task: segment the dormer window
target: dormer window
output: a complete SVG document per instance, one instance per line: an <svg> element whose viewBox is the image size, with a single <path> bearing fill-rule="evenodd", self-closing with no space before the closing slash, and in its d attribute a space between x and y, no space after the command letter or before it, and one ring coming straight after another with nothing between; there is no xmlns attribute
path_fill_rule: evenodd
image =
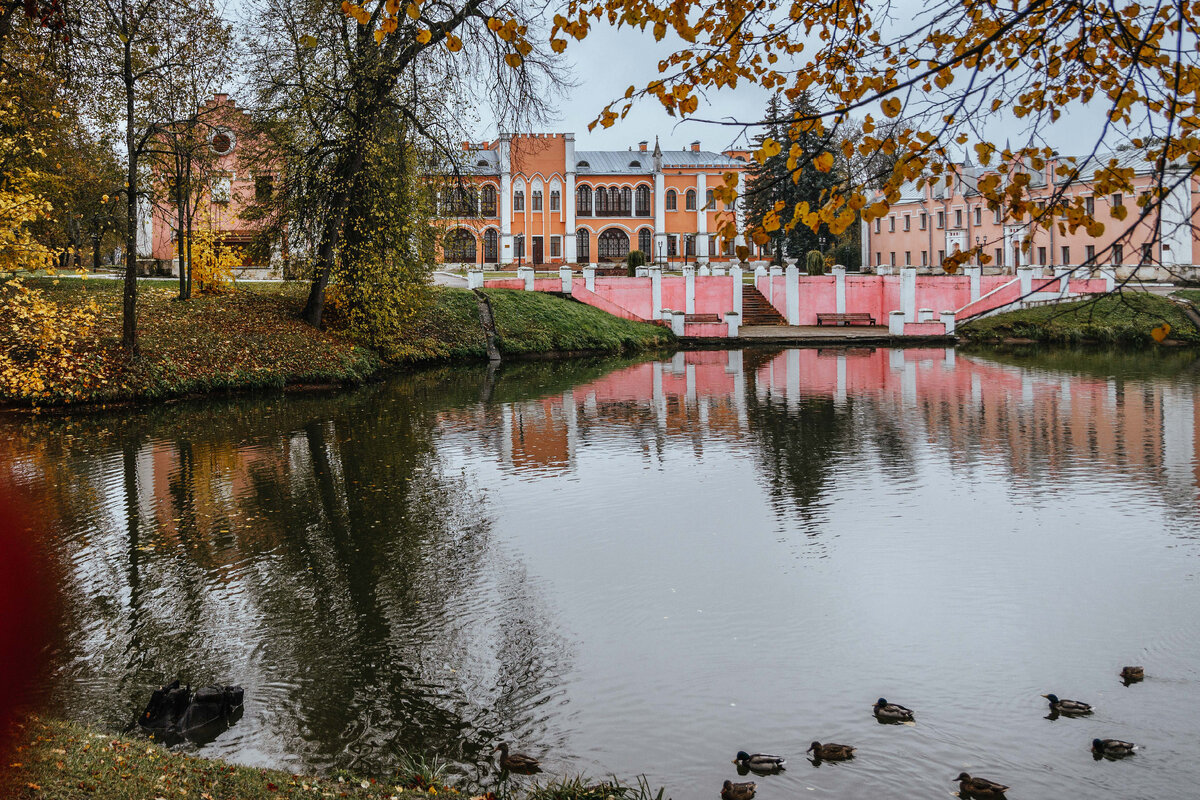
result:
<svg viewBox="0 0 1200 800"><path fill-rule="evenodd" d="M590 167L590 163L586 160L582 160L577 162L577 167Z"/></svg>
<svg viewBox="0 0 1200 800"><path fill-rule="evenodd" d="M487 167L490 165L486 159L480 159L475 166L480 167Z"/></svg>
<svg viewBox="0 0 1200 800"><path fill-rule="evenodd" d="M632 168L641 168L641 162L635 159L630 162L628 166Z"/></svg>

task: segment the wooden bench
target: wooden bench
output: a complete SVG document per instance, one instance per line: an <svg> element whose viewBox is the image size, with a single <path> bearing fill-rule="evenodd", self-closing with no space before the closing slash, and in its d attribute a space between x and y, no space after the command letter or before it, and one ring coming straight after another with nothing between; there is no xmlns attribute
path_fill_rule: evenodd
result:
<svg viewBox="0 0 1200 800"><path fill-rule="evenodd" d="M838 325L864 324L872 326L876 325L876 321L870 313L862 312L856 312L854 313L818 313L817 316L819 327L827 324Z"/></svg>

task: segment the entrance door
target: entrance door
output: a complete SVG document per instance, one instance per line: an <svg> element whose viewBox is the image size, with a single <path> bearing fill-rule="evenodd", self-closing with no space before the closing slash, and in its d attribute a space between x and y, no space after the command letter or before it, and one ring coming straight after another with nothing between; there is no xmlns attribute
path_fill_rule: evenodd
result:
<svg viewBox="0 0 1200 800"><path fill-rule="evenodd" d="M537 264L543 264L543 236L533 236L532 263Z"/></svg>

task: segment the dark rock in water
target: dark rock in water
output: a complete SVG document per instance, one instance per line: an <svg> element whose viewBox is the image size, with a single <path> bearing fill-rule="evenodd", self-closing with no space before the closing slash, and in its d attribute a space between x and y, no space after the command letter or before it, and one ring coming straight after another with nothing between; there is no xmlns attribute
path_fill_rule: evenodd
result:
<svg viewBox="0 0 1200 800"><path fill-rule="evenodd" d="M178 680L154 691L139 721L140 728L160 737L170 744L185 740L200 743L211 741L239 720L243 712L244 690L238 686L204 686L192 692L188 686L182 688Z"/></svg>

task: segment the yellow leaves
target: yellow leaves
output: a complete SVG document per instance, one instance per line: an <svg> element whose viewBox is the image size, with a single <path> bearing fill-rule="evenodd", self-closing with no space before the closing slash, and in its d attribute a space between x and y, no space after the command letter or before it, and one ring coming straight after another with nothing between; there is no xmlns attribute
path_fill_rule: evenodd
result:
<svg viewBox="0 0 1200 800"><path fill-rule="evenodd" d="M445 40L445 46L452 52L458 52L462 49L463 44L460 38L452 34L447 33Z"/></svg>
<svg viewBox="0 0 1200 800"><path fill-rule="evenodd" d="M1160 343L1164 342L1167 337L1170 333L1172 328L1169 323L1164 322L1160 325L1152 329L1150 333L1155 342Z"/></svg>
<svg viewBox="0 0 1200 800"><path fill-rule="evenodd" d="M375 30L373 35L375 40L377 44L381 44L386 35L385 31L381 28Z"/></svg>
<svg viewBox="0 0 1200 800"><path fill-rule="evenodd" d="M554 38L550 42L553 52L560 54L564 52L567 46L566 40Z"/></svg>
<svg viewBox="0 0 1200 800"><path fill-rule="evenodd" d="M781 151L781 144L772 138L768 137L764 139L760 148L755 151L753 156L759 164L765 164L768 159L777 156Z"/></svg>
<svg viewBox="0 0 1200 800"><path fill-rule="evenodd" d="M684 115L694 113L698 107L698 97L694 95L691 95L678 104L679 111Z"/></svg>
<svg viewBox="0 0 1200 800"><path fill-rule="evenodd" d="M420 7L415 3L409 3L406 7L405 11L408 17L414 20L418 20L420 17ZM489 21L489 28L490 26L490 19Z"/></svg>
<svg viewBox="0 0 1200 800"><path fill-rule="evenodd" d="M762 225L763 229L768 232L773 232L779 230L781 224L778 215L776 211L771 211L763 216Z"/></svg>
<svg viewBox="0 0 1200 800"><path fill-rule="evenodd" d="M487 20L487 28L493 32L499 32L504 27L504 23L496 17L492 17Z"/></svg>
<svg viewBox="0 0 1200 800"><path fill-rule="evenodd" d="M760 246L767 244L770 240L769 235L760 229L756 229L752 231L751 236L752 241Z"/></svg>
<svg viewBox="0 0 1200 800"><path fill-rule="evenodd" d="M834 164L834 157L832 153L828 152L823 152L813 159L813 164L816 169L823 173L829 173Z"/></svg>
<svg viewBox="0 0 1200 800"><path fill-rule="evenodd" d="M995 146L987 142L980 142L975 145L974 148L981 165L988 166L996 149Z"/></svg>
<svg viewBox="0 0 1200 800"><path fill-rule="evenodd" d="M519 54L513 53L505 55L505 63L510 67L514 69L518 68L522 65L523 60ZM613 123L609 123L604 126L608 127Z"/></svg>
<svg viewBox="0 0 1200 800"><path fill-rule="evenodd" d="M881 108L884 114L890 118L894 118L900 115L902 108L902 104L899 98L891 97L884 100L881 104Z"/></svg>
<svg viewBox="0 0 1200 800"><path fill-rule="evenodd" d="M431 41L432 35L430 30L426 29L421 29L416 36L416 41L422 44L427 44Z"/></svg>
<svg viewBox="0 0 1200 800"><path fill-rule="evenodd" d="M1111 216L1118 220L1124 221L1128 214L1128 210L1126 206L1122 205L1116 205L1111 208Z"/></svg>

